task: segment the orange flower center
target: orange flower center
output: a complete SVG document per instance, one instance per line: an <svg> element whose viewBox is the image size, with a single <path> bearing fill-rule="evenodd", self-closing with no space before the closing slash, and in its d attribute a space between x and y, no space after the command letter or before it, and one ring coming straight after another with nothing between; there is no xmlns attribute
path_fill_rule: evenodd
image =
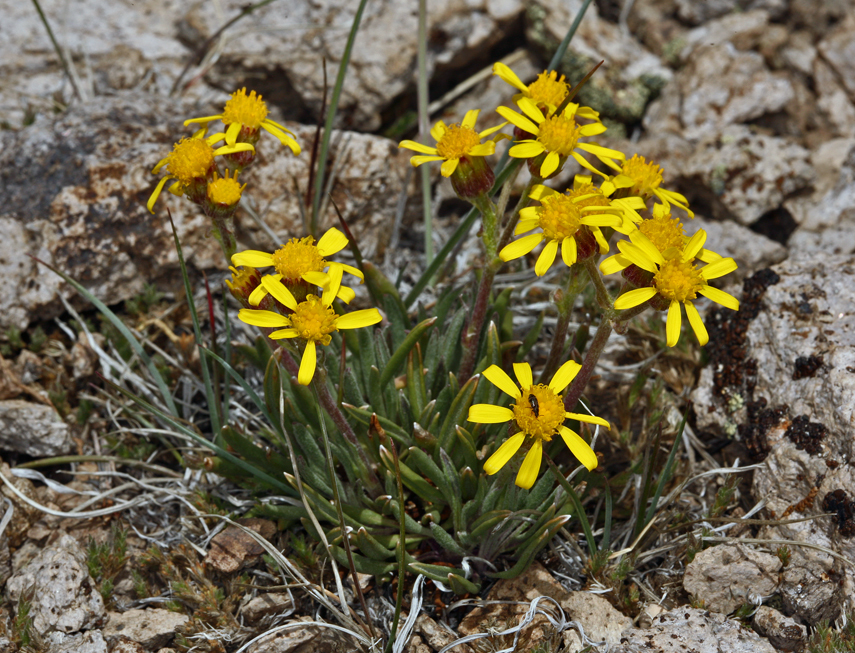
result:
<svg viewBox="0 0 855 653"><path fill-rule="evenodd" d="M194 179L206 177L214 162L214 149L202 138L182 138L174 147L173 151L168 156L167 169L169 173L173 175L183 184L190 184Z"/></svg>
<svg viewBox="0 0 855 653"><path fill-rule="evenodd" d="M547 239L561 241L565 238L574 236L582 225L581 220L582 215L579 205L567 194L551 195L541 200L541 206L538 213L538 225L543 229L544 235Z"/></svg>
<svg viewBox="0 0 855 653"><path fill-rule="evenodd" d="M542 104L552 107L552 111L559 106L567 96L569 89L563 74L559 79L555 70L548 73L545 71L538 75L538 78L528 86L528 96L537 104Z"/></svg>
<svg viewBox="0 0 855 653"><path fill-rule="evenodd" d="M480 136L471 128L467 127L463 127L458 124L451 124L446 130L438 142L436 147L438 155L447 160L458 159L465 155L474 147L480 144Z"/></svg>
<svg viewBox="0 0 855 653"><path fill-rule="evenodd" d="M653 282L659 294L664 298L670 301L678 301L683 302L696 299L698 291L707 284L692 262L682 260L678 255L667 260L660 267L659 271L654 275Z"/></svg>
<svg viewBox="0 0 855 653"><path fill-rule="evenodd" d="M622 167L622 172L629 177L635 182L631 190L633 195L638 195L647 199L653 196L656 189L658 189L663 179L663 169L653 162L647 162L644 157L636 154L630 159L625 162Z"/></svg>
<svg viewBox="0 0 855 653"><path fill-rule="evenodd" d="M638 228L654 245L663 254L671 248L681 251L684 245L684 233L682 223L676 218L672 218L670 213L665 213L650 219L646 219L639 224Z"/></svg>
<svg viewBox="0 0 855 653"><path fill-rule="evenodd" d="M240 185L237 181L237 172L233 177L229 177L229 172L227 169L225 176L220 179L215 171L213 181L207 186L207 195L211 203L232 206L240 200L242 191L246 184Z"/></svg>

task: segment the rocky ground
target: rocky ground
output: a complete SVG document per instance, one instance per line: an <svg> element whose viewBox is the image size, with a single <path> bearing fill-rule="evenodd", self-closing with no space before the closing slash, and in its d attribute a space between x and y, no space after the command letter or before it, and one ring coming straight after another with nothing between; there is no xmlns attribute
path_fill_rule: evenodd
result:
<svg viewBox="0 0 855 653"><path fill-rule="evenodd" d="M699 520L691 529L656 528L633 555L634 572L607 582L585 573L570 539L561 539L523 576L461 601L431 588L406 649L411 652L526 650L698 651L855 650L851 624L855 589L855 401L855 6L845 0L600 0L592 4L560 68L572 77L605 60L581 99L601 109L617 147L653 158L666 168L666 187L687 194L698 216L686 228L705 228L716 251L738 261L740 313L708 311L711 340L702 359L696 347L660 354L648 324L610 345L597 386L608 420L620 423L619 399L642 366L666 389L668 421L677 421L689 397L693 405L667 519ZM217 32L244 4L233 0L212 6L171 1L41 3L72 66L72 86L31 4L0 0L6 37L0 43L0 275L0 443L5 517L0 522L0 575L6 599L0 610L0 651L352 651L360 645L348 634L325 627L323 565L269 520L242 521L259 539L215 516L243 514L254 500L205 471L202 452L186 451L194 470L182 471L157 433L96 375L134 385L112 330L69 286L34 260L38 257L75 278L148 340L164 369L194 370L193 340L169 224L144 208L155 181L149 171L184 130L184 118L217 113L228 92L243 85L260 91L302 144L312 143L323 86L323 59L333 80L356 3L277 1ZM412 134L415 119L416 3L369 0L337 118L332 196L368 256L405 287L419 275L424 246L416 179L397 141ZM507 103L507 85L483 71L502 58L525 80L542 70L581 4L575 0L450 0L428 3L432 116L454 122L469 108ZM241 246L266 249L303 230L301 213L310 160L268 148L245 178L253 190L238 217ZM206 306L203 272L217 297L226 266L205 222L187 203L165 197L198 288L197 306ZM436 246L445 242L463 210L448 184L436 176L434 190ZM296 558L309 579L303 588L284 585L260 539ZM545 305L546 292L533 286L514 326L524 330ZM363 579L379 623L389 617L392 591ZM459 278L469 276L478 248L467 245L456 256ZM605 460L620 453L617 443L604 443ZM182 375L186 398L199 383Z"/></svg>

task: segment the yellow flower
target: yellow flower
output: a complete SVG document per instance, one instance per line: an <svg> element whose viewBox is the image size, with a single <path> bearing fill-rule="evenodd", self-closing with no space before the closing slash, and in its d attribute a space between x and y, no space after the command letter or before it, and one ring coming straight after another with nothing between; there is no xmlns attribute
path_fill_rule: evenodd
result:
<svg viewBox="0 0 855 653"><path fill-rule="evenodd" d="M493 65L493 73L506 82L521 92L513 97L514 102L518 102L523 97L530 99L538 106L542 105L549 109L548 113L554 113L567 96L570 89L563 74L559 79L557 71L545 71L539 74L536 80L529 85L525 85L515 73L505 64L498 62Z"/></svg>
<svg viewBox="0 0 855 653"><path fill-rule="evenodd" d="M505 136L500 135L485 143L481 143L481 139L494 133L503 128L506 123L475 133L474 126L481 110L469 110L465 115L461 123L448 126L442 121L438 121L430 131L431 135L438 143L435 148L410 140L403 140L398 147L412 150L423 154L411 157L411 164L417 167L423 163L442 160L441 173L444 177L450 177L464 157L484 157L495 153L495 141Z"/></svg>
<svg viewBox="0 0 855 653"><path fill-rule="evenodd" d="M729 294L708 284L709 280L721 277L738 267L732 258L720 258L697 270L694 261L706 240L706 234L701 228L688 242L682 250L676 247L671 247L663 253L640 231L631 236L633 247L622 247L622 254L633 264L653 274L652 287L639 288L626 292L615 300L615 309L622 310L637 306L657 296L669 303L666 326L667 345L673 347L678 342L681 326L681 303L685 308L689 322L700 344L705 345L710 338L697 310L692 303L699 294L732 310L739 310L739 301Z"/></svg>
<svg viewBox="0 0 855 653"><path fill-rule="evenodd" d="M541 206L522 208L515 233L520 234L540 227L542 232L528 235L510 243L498 253L504 262L516 259L530 253L540 242L546 242L535 266L535 274L542 277L553 263L560 245L563 262L569 267L576 263L578 259L585 259L594 253L596 241L608 251L608 246L598 227L620 227L622 223L622 209L612 207L610 201L589 184L580 184L572 191L563 194L542 185L535 185L529 197L540 201Z"/></svg>
<svg viewBox="0 0 855 653"><path fill-rule="evenodd" d="M232 206L236 204L240 201L242 191L247 184L240 185L237 180L238 172L229 178L229 170L226 170L225 176L220 177L216 171L214 172L213 179L207 186L207 195L209 200L215 205Z"/></svg>
<svg viewBox="0 0 855 653"><path fill-rule="evenodd" d="M679 193L662 188L660 185L663 180L663 169L653 162L647 162L645 157L636 154L620 166L604 161L608 165L620 173L602 184L604 192L611 193L620 190L624 190L624 195L639 196L646 200L656 197L668 208L673 204L686 211L690 218L694 218L694 213L689 209L686 197Z"/></svg>
<svg viewBox="0 0 855 653"><path fill-rule="evenodd" d="M227 101L222 114L186 120L183 125L196 124L202 124L206 130L209 123L219 119L227 126L225 137L227 145L235 145L239 134L243 131L244 139L249 140L257 137L259 129L263 129L277 138L284 145L288 146L296 156L301 153L301 148L293 137L293 133L283 126L267 117L268 109L261 96L252 90L248 96L243 88L231 94L231 99Z"/></svg>
<svg viewBox="0 0 855 653"><path fill-rule="evenodd" d="M298 374L298 382L302 385L307 385L311 382L317 366L317 344L326 345L330 343L332 333L344 329L354 329L372 325L380 322L382 317L376 308L355 311L344 315L337 315L331 306L332 298L326 299L309 294L305 300L299 303L288 289L270 276L262 278L262 283L273 297L293 312L287 316L271 311L251 309L240 309L238 316L241 321L251 325L278 329L269 334L270 339L281 339L300 338L306 342Z"/></svg>
<svg viewBox="0 0 855 653"><path fill-rule="evenodd" d="M527 363L514 363L514 370L519 386L497 365L492 365L482 373L490 382L515 400L509 407L486 404L475 404L469 408L468 421L488 424L514 421L519 430L502 444L484 464L484 471L489 475L495 474L512 458L527 438L531 438L531 447L522 464L516 478L516 485L529 490L537 479L542 458L543 444L559 434L573 454L588 470L593 470L598 464L597 457L589 445L575 432L563 424L566 418L601 425L609 429L608 421L598 417L566 412L561 393L577 375L582 366L570 360L559 368L548 385L540 384L534 385L531 368Z"/></svg>
<svg viewBox="0 0 855 653"><path fill-rule="evenodd" d="M572 155L579 164L590 171L605 177L602 173L592 166L577 150L581 150L594 154L597 158L611 166L616 166L612 159L623 161L626 156L621 152L594 144L579 142L579 138L598 135L606 131L606 127L597 121L586 125L577 125L576 116L594 119L589 115L592 110L574 103L569 103L560 115L545 115L531 99L524 97L519 99L518 105L525 115L520 114L507 107L501 106L496 111L504 118L526 133L532 134L534 138L521 140L509 150L510 157L526 159L534 159L545 153L546 155L541 164L540 177L547 178L561 168L567 157Z"/></svg>
<svg viewBox="0 0 855 653"><path fill-rule="evenodd" d="M629 233L630 241L618 241L617 246L621 253L604 259L599 266L601 272L605 275L612 274L628 267L633 263L622 252L635 246L632 241L637 237L634 233L636 229L648 239L658 251L664 254L673 247L682 251L691 239L685 233L682 223L676 218L672 217L668 207L662 204L657 204L653 206L652 219L644 219ZM699 260L709 263L723 258L710 250L702 249L695 255Z"/></svg>
<svg viewBox="0 0 855 653"><path fill-rule="evenodd" d="M337 262L329 262L325 258L342 250L348 243L347 237L338 229L330 228L315 245L313 237L309 236L302 239L293 238L272 254L255 250L246 250L232 255L232 265L260 268L273 266L277 273L265 277L292 286L304 282L324 288L324 300L329 305L336 296L348 304L355 295L353 289L340 285L345 271L364 281L363 273L356 267ZM257 306L268 292L264 284L258 286L249 298L250 304Z"/></svg>
<svg viewBox="0 0 855 653"><path fill-rule="evenodd" d="M167 181L175 180L168 190L177 197L199 185L201 192L207 188L207 179L215 170L214 157L244 151L254 151L254 147L247 143L228 144L214 150L213 145L223 140L224 136L222 132L203 139L201 130L191 138L183 138L174 145L173 151L153 168L152 173L157 174L165 165L168 173L161 179L147 202L147 207L152 214L155 203ZM200 201L199 192L192 192L191 201Z"/></svg>

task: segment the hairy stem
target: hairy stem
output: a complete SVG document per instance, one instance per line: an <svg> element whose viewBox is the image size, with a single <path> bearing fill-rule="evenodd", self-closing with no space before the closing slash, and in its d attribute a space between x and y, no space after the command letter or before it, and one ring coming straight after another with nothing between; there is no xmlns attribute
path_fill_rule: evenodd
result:
<svg viewBox="0 0 855 653"><path fill-rule="evenodd" d="M600 324L584 358L581 369L571 384L564 399L564 405L567 410L572 411L582 394L593 373L599 358L603 351L613 329L611 318L603 314Z"/></svg>
<svg viewBox="0 0 855 653"><path fill-rule="evenodd" d="M495 276L502 263L501 259L494 258L484 269L481 277L471 318L463 342L463 358L459 372L459 379L461 384L465 384L472 375L477 359L479 341L489 302L489 298Z"/></svg>
<svg viewBox="0 0 855 653"><path fill-rule="evenodd" d="M565 289L556 291L555 303L558 309L558 318L549 354L545 365L540 377L540 383L545 383L553 375L560 365L565 345L568 327L575 301L584 286L585 275L583 274L582 266L575 264L570 268Z"/></svg>

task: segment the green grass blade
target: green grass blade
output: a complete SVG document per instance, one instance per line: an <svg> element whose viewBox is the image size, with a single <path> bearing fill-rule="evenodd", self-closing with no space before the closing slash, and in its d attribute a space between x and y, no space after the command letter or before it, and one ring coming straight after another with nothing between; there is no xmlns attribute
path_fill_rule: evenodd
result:
<svg viewBox="0 0 855 653"><path fill-rule="evenodd" d="M191 316L197 348L201 350L203 341L198 317L186 268L185 260L171 213L167 211L169 218L180 266L189 309ZM217 406L218 404L211 378L208 362L200 355L200 363L213 434L216 436L220 431L222 424Z"/></svg>
<svg viewBox="0 0 855 653"><path fill-rule="evenodd" d="M555 69L560 61L563 57L580 23L592 1L593 0L585 0L582 5L569 29L561 43L558 47L546 70L551 71Z"/></svg>
<svg viewBox="0 0 855 653"><path fill-rule="evenodd" d="M99 310L124 337L135 353L143 361L158 389L170 413L176 417L181 416L171 394L162 377L151 359L128 327L102 302L75 280L51 265L35 257L31 257L36 261L51 270L72 286L78 293Z"/></svg>
<svg viewBox="0 0 855 653"><path fill-rule="evenodd" d="M648 509L645 515L644 527L648 524L654 515L666 483L670 480L672 473L677 451L682 440L682 436L690 408L686 408L669 455Z"/></svg>
<svg viewBox="0 0 855 653"><path fill-rule="evenodd" d="M367 0L360 0L342 56L324 127L324 132L317 164L317 172L315 178L315 186L310 225L310 234L317 237L318 223L321 200L324 186L324 176L334 122L345 78L353 47Z"/></svg>
<svg viewBox="0 0 855 653"><path fill-rule="evenodd" d="M402 368L410 352L426 331L434 325L436 318L429 318L414 327L400 345L393 353L384 367L380 379L381 388L385 387L399 369Z"/></svg>

